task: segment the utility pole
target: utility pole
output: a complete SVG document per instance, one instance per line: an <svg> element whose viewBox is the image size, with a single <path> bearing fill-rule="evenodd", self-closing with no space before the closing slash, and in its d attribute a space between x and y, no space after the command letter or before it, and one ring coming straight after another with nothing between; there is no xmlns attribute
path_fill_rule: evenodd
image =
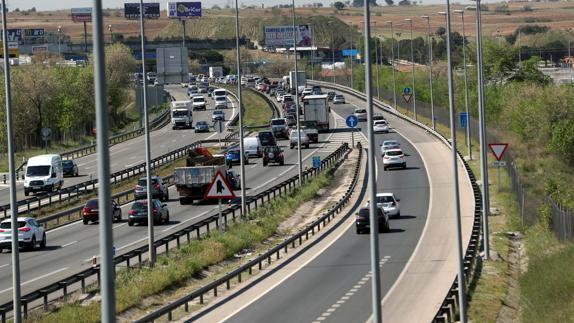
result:
<svg viewBox="0 0 574 323"><path fill-rule="evenodd" d="M240 54L239 31L239 13L238 0L235 0L235 18L236 53L237 75L237 90L238 94L239 116L239 137L240 156L241 154L240 163L241 199L241 213L244 218L246 218L247 211L246 206L246 191L245 168L245 162L243 157L245 153L244 144L243 114L241 80L241 63Z"/></svg>
<svg viewBox="0 0 574 323"><path fill-rule="evenodd" d="M392 21L387 21L388 24L390 24L391 34L392 40L391 53L392 57L391 62L392 71L393 83L393 100L394 108L397 109L396 91L396 87L395 66L394 47L395 38L394 40L393 26Z"/></svg>
<svg viewBox="0 0 574 323"><path fill-rule="evenodd" d="M351 88L354 88L354 84L353 79L354 77L353 72L354 58L353 35L354 31L353 28L353 24L354 23L350 22L349 23L351 27L351 56L350 60L351 72L350 80L351 84Z"/></svg>
<svg viewBox="0 0 574 323"><path fill-rule="evenodd" d="M433 130L436 130L435 123L434 107L433 86L433 77L432 73L433 59L432 42L431 33L430 18L431 17L427 16L420 17L427 20L428 30L428 37L427 37L429 52L429 89L431 108L431 116L432 126Z"/></svg>
<svg viewBox="0 0 574 323"><path fill-rule="evenodd" d="M465 27L464 14L464 10L456 10L453 12L461 14L462 24L463 47L462 45L463 53L464 77L465 93L465 109L467 115L466 134L465 139L466 137L466 142L468 149L469 160L472 160L472 155L471 128L469 108L469 101L467 73L466 52L466 44Z"/></svg>
<svg viewBox="0 0 574 323"><path fill-rule="evenodd" d="M408 18L403 20L410 22L410 35L411 59L412 75L413 91L412 89L413 109L414 117L415 121L417 121L416 100L416 85L415 68L413 42L413 36L412 19Z"/></svg>
<svg viewBox="0 0 574 323"><path fill-rule="evenodd" d="M293 35L294 51L295 73L295 98L296 116L297 138L298 160L298 165L299 185L302 186L303 185L302 164L301 138L300 117L299 98L298 89L299 85L298 78L298 72L297 37L296 27L295 4L295 0L292 0L292 15Z"/></svg>
<svg viewBox="0 0 574 323"><path fill-rule="evenodd" d="M61 56L61 37L62 27L60 26L58 26L58 56Z"/></svg>
<svg viewBox="0 0 574 323"><path fill-rule="evenodd" d="M375 54L376 54L375 62L377 67L377 99L380 100L380 70L379 55L378 46L377 42L379 41L378 37L375 37L375 44L374 44L376 52ZM376 21L373 21L374 26L374 30L376 33Z"/></svg>

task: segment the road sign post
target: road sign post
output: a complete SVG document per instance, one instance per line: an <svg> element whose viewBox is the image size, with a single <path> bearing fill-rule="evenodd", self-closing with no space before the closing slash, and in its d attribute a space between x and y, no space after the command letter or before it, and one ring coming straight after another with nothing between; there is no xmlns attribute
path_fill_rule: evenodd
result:
<svg viewBox="0 0 574 323"><path fill-rule="evenodd" d="M501 189L501 181L500 168L506 166L506 162L505 161L501 161L501 159L508 147L508 143L493 143L488 145L493 155L496 159L497 161L492 164L497 168L498 186L497 184L499 192Z"/></svg>
<svg viewBox="0 0 574 323"><path fill-rule="evenodd" d="M320 156L313 156L312 158L313 168L318 169L320 168L321 160L320 161Z"/></svg>
<svg viewBox="0 0 574 323"><path fill-rule="evenodd" d="M214 177L204 196L204 199L218 199L218 208L219 212L218 219L219 229L220 233L223 229L221 203L221 199L230 199L236 197L228 182L219 170Z"/></svg>
<svg viewBox="0 0 574 323"><path fill-rule="evenodd" d="M214 126L215 129L218 134L219 145L220 149L222 147L221 142L221 137L220 137L224 127L223 126L223 121L221 120L216 120Z"/></svg>
<svg viewBox="0 0 574 323"><path fill-rule="evenodd" d="M403 94L402 96L406 103L410 103L410 100L412 96L412 91L410 87L404 87L403 90Z"/></svg>
<svg viewBox="0 0 574 323"><path fill-rule="evenodd" d="M468 125L468 114L465 112L460 112L459 115L459 122L460 126L462 129L466 129ZM468 145L468 136L465 135L465 145L469 146Z"/></svg>
<svg viewBox="0 0 574 323"><path fill-rule="evenodd" d="M350 115L346 117L346 125L352 129L352 147L354 147L355 146L354 141L354 135L355 129L358 124L358 118L354 115Z"/></svg>
<svg viewBox="0 0 574 323"><path fill-rule="evenodd" d="M51 129L49 128L43 128L41 129L42 141L43 139L45 146L45 150L47 154L48 151L48 141L50 140L51 134Z"/></svg>

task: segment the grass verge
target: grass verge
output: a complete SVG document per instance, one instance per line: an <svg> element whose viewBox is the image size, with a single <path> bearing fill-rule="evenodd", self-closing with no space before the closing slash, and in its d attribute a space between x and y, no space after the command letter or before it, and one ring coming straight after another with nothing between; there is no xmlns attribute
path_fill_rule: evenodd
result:
<svg viewBox="0 0 574 323"><path fill-rule="evenodd" d="M268 124L273 115L273 111L269 106L266 101L257 94L250 90L242 89L242 94L243 106L245 107L243 116L244 126L259 126ZM237 95L237 87L233 86L225 86L223 87Z"/></svg>
<svg viewBox="0 0 574 323"><path fill-rule="evenodd" d="M118 271L116 278L116 311L120 313L138 305L147 297L181 285L200 274L204 268L221 262L232 257L239 251L256 246L268 238L274 235L281 221L290 216L299 205L314 198L319 189L328 185L333 178L328 170L307 182L303 187L296 189L286 196L276 199L252 212L247 220L232 224L222 233L214 232L200 240L196 240L178 250L170 251L169 255L160 256L156 265L152 268L146 267L140 270L136 269ZM95 302L85 305L76 302L70 304L66 304L52 313L42 314L35 314L28 320L35 322L100 322L100 303Z"/></svg>

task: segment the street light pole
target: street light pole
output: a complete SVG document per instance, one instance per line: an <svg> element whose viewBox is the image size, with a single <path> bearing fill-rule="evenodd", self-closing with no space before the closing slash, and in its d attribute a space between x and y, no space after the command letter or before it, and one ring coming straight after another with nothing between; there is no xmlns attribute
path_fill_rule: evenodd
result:
<svg viewBox="0 0 574 323"><path fill-rule="evenodd" d="M377 99L380 100L380 74L379 55L378 47L377 40L378 42L378 37L375 37L375 47L376 53L375 61L377 68ZM373 22L374 26L374 30L376 33L376 21Z"/></svg>
<svg viewBox="0 0 574 323"><path fill-rule="evenodd" d="M11 219L11 226L12 280L12 290L14 322L18 323L22 322L21 307L21 285L19 252L18 223L18 210L16 184L16 175L15 155L13 132L12 107L10 80L10 71L8 43L6 5L5 0L2 0L2 26L3 54L5 93L6 114L7 124L7 142L8 154L10 195Z"/></svg>
<svg viewBox="0 0 574 323"><path fill-rule="evenodd" d="M298 80L298 72L297 37L296 27L295 4L295 0L292 0L292 16L294 51L295 73L295 98L296 116L297 138L298 160L298 167L299 185L302 186L303 185L302 164L301 139L300 118L299 100L298 89L299 85Z"/></svg>
<svg viewBox="0 0 574 323"><path fill-rule="evenodd" d="M331 29L331 37L332 55L332 65L333 79L333 83L336 84L335 64L335 53L334 42L334 38L333 29Z"/></svg>
<svg viewBox="0 0 574 323"><path fill-rule="evenodd" d="M393 26L392 21L387 21L388 24L390 24L392 41L391 52L392 57L391 62L392 71L393 83L393 100L394 108L397 109L396 91L396 87L395 66L394 48L394 44L395 38L394 40Z"/></svg>
<svg viewBox="0 0 574 323"><path fill-rule="evenodd" d="M372 286L371 290L372 296L372 302L373 322L378 323L382 322L381 305L381 282L379 264L379 251L378 226L373 224L378 223L376 209L376 186L377 186L375 174L376 170L375 157L375 137L373 129L373 106L372 83L370 45L371 34L370 31L370 1L364 1L365 38L365 91L367 102L368 155L368 185L370 224L371 222L370 239Z"/></svg>
<svg viewBox="0 0 574 323"><path fill-rule="evenodd" d="M143 93L144 126L145 128L145 138L146 170L146 179L147 201L148 239L148 245L150 266L154 266L156 259L156 255L154 245L154 218L152 212L151 171L151 154L149 126L149 117L147 105L147 80L145 66L145 42L144 19L144 9L143 0L140 0L140 29L141 45L142 63L143 85L142 89Z"/></svg>
<svg viewBox="0 0 574 323"><path fill-rule="evenodd" d="M62 27L60 26L58 26L58 56L61 56L61 35Z"/></svg>
<svg viewBox="0 0 574 323"><path fill-rule="evenodd" d="M314 26L312 25L310 25L311 29L312 41L312 57L311 61L312 69L311 74L311 78L314 82L314 69L315 51L315 41Z"/></svg>
<svg viewBox="0 0 574 323"><path fill-rule="evenodd" d="M412 74L413 92L412 96L413 100L413 109L414 117L415 121L417 121L416 100L416 83L414 59L413 40L413 30L412 19L408 18L403 20L410 22L410 34L411 60Z"/></svg>
<svg viewBox="0 0 574 323"><path fill-rule="evenodd" d="M459 310L460 322L467 323L466 302L466 290L464 272L461 225L460 202L457 156L456 129L454 95L451 49L451 29L450 6L450 1L447 0L446 18L447 48L448 72L448 85L451 139L452 167L453 184L454 188L455 215L457 244L458 276L457 274L458 284Z"/></svg>
<svg viewBox="0 0 574 323"><path fill-rule="evenodd" d="M113 38L112 25L110 24L108 24L108 30L110 34L110 45L113 44Z"/></svg>
<svg viewBox="0 0 574 323"><path fill-rule="evenodd" d="M246 191L245 168L245 162L243 157L245 153L244 146L244 139L243 116L242 94L241 81L241 63L240 54L239 31L239 13L238 0L235 0L235 20L236 51L237 77L237 87L239 111L239 136L240 160L241 202L241 213L244 218L246 218Z"/></svg>
<svg viewBox="0 0 574 323"><path fill-rule="evenodd" d="M351 54L350 59L351 73L350 80L351 84L351 88L353 88L354 90L353 73L354 57L353 52L354 54L353 43L353 35L354 29L353 31L353 26L352 22L350 22L351 30Z"/></svg>
<svg viewBox="0 0 574 323"><path fill-rule="evenodd" d="M430 18L431 17L427 16L420 17L427 20L428 30L428 39L427 37L429 52L429 89L431 108L431 116L432 126L433 130L436 130L435 123L434 107L433 86L433 77L432 73L433 59L432 44L431 33Z"/></svg>
<svg viewBox="0 0 574 323"><path fill-rule="evenodd" d="M466 52L466 44L465 27L464 14L464 10L455 10L454 13L461 13L462 25L463 47L462 45L463 53L464 76L465 94L465 105L467 118L466 129L466 142L468 149L469 160L472 160L472 152L471 131L471 127L469 109L469 98L468 89L469 91L467 75Z"/></svg>
<svg viewBox="0 0 574 323"><path fill-rule="evenodd" d="M482 44L481 17L481 9L480 0L476 0L476 24L477 46L477 59L478 89L479 126L480 152L480 162L482 181L483 197L482 201L483 231L483 239L485 255L485 260L490 259L489 232L488 216L489 212L489 190L488 169L486 143L486 124L484 105L484 88L483 67Z"/></svg>
<svg viewBox="0 0 574 323"><path fill-rule="evenodd" d="M518 39L519 55L519 67L521 67L521 30L519 26L518 29ZM570 50L570 45L569 48Z"/></svg>

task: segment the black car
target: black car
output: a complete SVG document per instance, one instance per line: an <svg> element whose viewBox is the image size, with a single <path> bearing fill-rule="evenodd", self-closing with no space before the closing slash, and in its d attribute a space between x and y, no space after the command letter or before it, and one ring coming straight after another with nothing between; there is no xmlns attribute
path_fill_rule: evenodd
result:
<svg viewBox="0 0 574 323"><path fill-rule="evenodd" d="M356 214L356 231L358 235L364 232L369 232L370 226L370 209L367 205L367 207L362 207ZM390 225L389 221L388 212L386 212L380 207L376 207L377 213L378 224L377 225L379 233L384 232L390 232Z"/></svg>
<svg viewBox="0 0 574 323"><path fill-rule="evenodd" d="M331 91L327 93L328 99L330 101L332 101L336 94L336 92L332 91Z"/></svg>
<svg viewBox="0 0 574 323"><path fill-rule="evenodd" d="M128 225L132 226L136 223L148 223L147 204L147 200L135 200L128 214ZM166 204L162 204L159 200L153 198L152 202L153 224L168 223L169 221L169 211Z"/></svg>
<svg viewBox="0 0 574 323"><path fill-rule="evenodd" d="M269 147L264 147L263 152L263 166L267 166L267 164L272 163L279 163L280 166L284 165L284 159L283 150L282 150L277 146L267 146Z"/></svg>
<svg viewBox="0 0 574 323"><path fill-rule="evenodd" d="M66 176L70 176L77 177L78 175L78 167L75 161L73 160L62 160L63 175Z"/></svg>
<svg viewBox="0 0 574 323"><path fill-rule="evenodd" d="M272 146L276 146L277 144L276 139L272 131L260 131L257 136L259 139L260 143L262 147Z"/></svg>
<svg viewBox="0 0 574 323"><path fill-rule="evenodd" d="M83 224L86 225L90 222L94 222L99 221L99 215L98 198L94 199L91 199L87 201L82 211ZM112 219L115 221L120 222L122 219L122 212L120 206L112 199L111 211Z"/></svg>

